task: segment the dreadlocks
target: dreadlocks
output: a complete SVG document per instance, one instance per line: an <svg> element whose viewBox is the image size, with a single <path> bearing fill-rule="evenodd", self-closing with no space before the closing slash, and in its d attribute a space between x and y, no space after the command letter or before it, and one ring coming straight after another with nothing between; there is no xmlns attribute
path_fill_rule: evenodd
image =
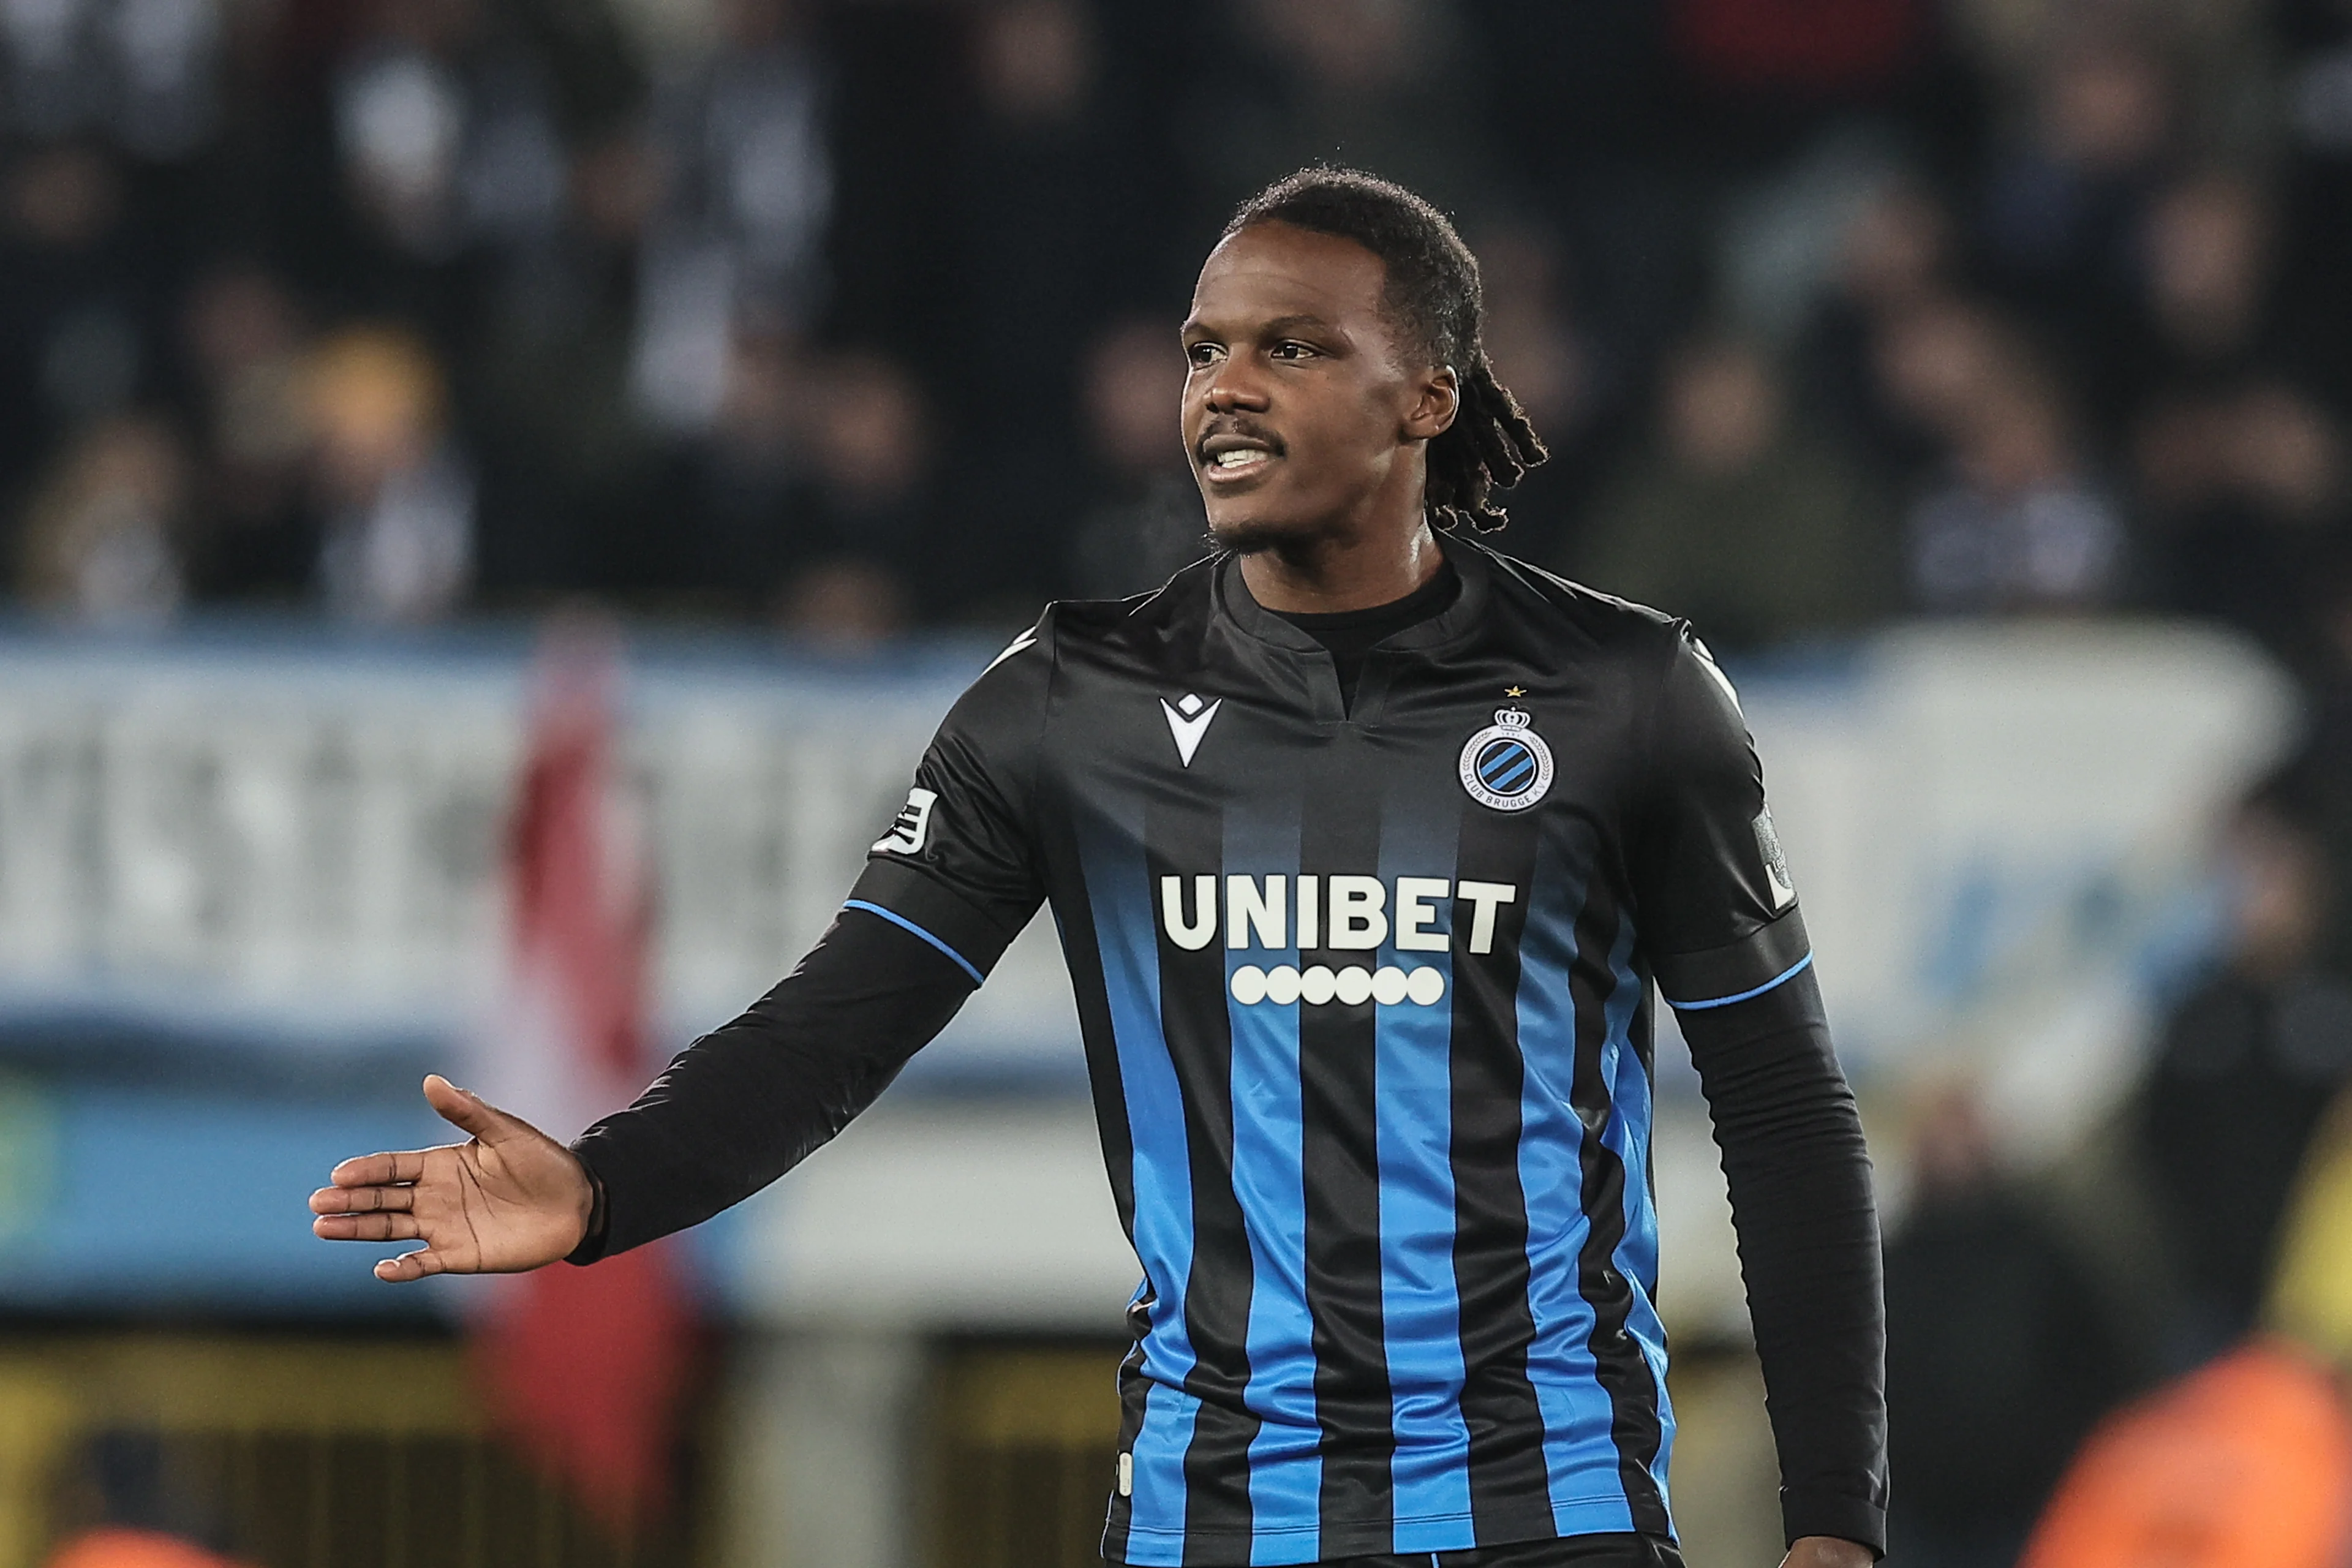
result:
<svg viewBox="0 0 2352 1568"><path fill-rule="evenodd" d="M1477 262L1445 216L1420 196L1391 182L1354 169L1314 167L1288 175L1241 205L1225 228L1225 237L1259 224L1278 223L1352 241L1376 255L1385 266L1383 307L1434 363L1454 367L1460 378L1458 411L1452 426L1428 444L1426 503L1437 526L1494 530L1505 525L1507 513L1491 500L1495 489L1510 488L1549 455L1514 395L1496 379L1482 342L1483 289Z"/></svg>

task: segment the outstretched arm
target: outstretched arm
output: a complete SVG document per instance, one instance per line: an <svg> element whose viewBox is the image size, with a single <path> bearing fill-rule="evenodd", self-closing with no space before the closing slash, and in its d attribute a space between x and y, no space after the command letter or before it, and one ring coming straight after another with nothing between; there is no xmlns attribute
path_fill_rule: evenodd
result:
<svg viewBox="0 0 2352 1568"><path fill-rule="evenodd" d="M834 1136L887 1087L910 1057L943 1027L976 986L969 973L926 941L870 910L849 907L792 973L743 1015L684 1050L633 1105L590 1128L572 1146L604 1199L574 1261L586 1262L699 1223L768 1185Z"/></svg>
<svg viewBox="0 0 2352 1568"><path fill-rule="evenodd" d="M634 1105L595 1125L571 1149L436 1075L425 1083L433 1108L473 1138L467 1143L347 1160L310 1200L316 1235L342 1241L425 1240L425 1247L375 1266L378 1278L397 1283L444 1272L518 1272L564 1259L583 1263L693 1225L761 1189L828 1140L879 1094L909 1057L940 1030L974 986L968 973L921 940L874 913L846 909L798 968L744 1015L686 1049Z"/></svg>
<svg viewBox="0 0 2352 1568"><path fill-rule="evenodd" d="M1035 743L1042 733L1051 668L1051 612L997 658L950 710L917 771L917 782L834 923L791 974L740 1017L688 1047L633 1106L599 1122L566 1151L523 1123L443 1084L427 1097L475 1140L464 1145L348 1162L313 1201L318 1234L341 1240L425 1239L425 1249L377 1266L378 1277L397 1281L437 1272L532 1268L562 1258L585 1263L698 1223L771 1183L841 1130L950 1018L1043 902L1031 830Z"/></svg>

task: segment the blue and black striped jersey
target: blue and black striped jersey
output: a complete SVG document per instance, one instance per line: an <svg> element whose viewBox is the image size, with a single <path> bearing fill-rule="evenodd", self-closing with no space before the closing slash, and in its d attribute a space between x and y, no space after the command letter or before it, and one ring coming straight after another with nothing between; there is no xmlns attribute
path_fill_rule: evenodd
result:
<svg viewBox="0 0 2352 1568"><path fill-rule="evenodd" d="M1143 1267L1120 1383L1125 1414L1104 1552L1131 1564L1286 1563L1612 1531L1669 1532L1666 1340L1654 1307L1658 1234L1650 1184L1652 981L1678 1007L1710 1008L1770 991L1811 961L1734 692L1687 626L1449 537L1463 588L1450 607L1372 649L1349 708L1321 646L1251 599L1231 556L1200 563L1144 600L1055 605L974 684L947 719L851 900L982 974L1043 902L1053 908L1076 992L1104 1149L1119 1213Z"/></svg>

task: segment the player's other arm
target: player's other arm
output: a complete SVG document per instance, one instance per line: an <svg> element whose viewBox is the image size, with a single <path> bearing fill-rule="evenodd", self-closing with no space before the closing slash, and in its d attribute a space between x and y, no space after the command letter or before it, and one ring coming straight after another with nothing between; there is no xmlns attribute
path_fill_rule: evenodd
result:
<svg viewBox="0 0 2352 1568"><path fill-rule="evenodd" d="M1693 637L1677 644L1654 705L1645 813L1634 847L1643 937L1662 994L1675 1007L1707 1099L1733 1208L1742 1268L1780 1461L1790 1568L1860 1568L1884 1551L1886 1491L1883 1305L1879 1239L1868 1156L1855 1104L1832 1047L1794 889L1765 807L1761 773L1731 689Z"/></svg>
<svg viewBox="0 0 2352 1568"><path fill-rule="evenodd" d="M425 1247L375 1266L379 1279L404 1281L440 1272L520 1271L565 1258L584 1263L700 1222L771 1183L842 1130L949 1021L1042 901L1026 829L1029 771L1049 669L1042 652L1024 664L1009 653L957 703L918 770L916 787L833 925L789 976L740 1016L688 1047L631 1107L600 1121L567 1149L524 1122L437 1079L427 1079L427 1101L472 1138L467 1143L346 1161L311 1199L314 1232L331 1240L424 1240Z"/></svg>

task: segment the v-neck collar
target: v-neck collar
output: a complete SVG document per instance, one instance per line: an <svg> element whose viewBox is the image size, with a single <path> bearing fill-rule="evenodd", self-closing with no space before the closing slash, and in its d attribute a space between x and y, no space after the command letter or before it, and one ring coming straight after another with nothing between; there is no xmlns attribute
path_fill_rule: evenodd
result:
<svg viewBox="0 0 2352 1568"><path fill-rule="evenodd" d="M1423 650L1443 646L1482 623L1490 589L1490 570L1484 549L1438 530L1434 534L1443 554L1460 578L1461 587L1452 604L1433 616L1403 628L1376 645L1378 648ZM1255 602L1239 571L1240 556L1229 552L1217 559L1213 578L1213 594L1218 608L1252 638L1291 652L1322 654L1323 647L1312 635Z"/></svg>
<svg viewBox="0 0 2352 1568"><path fill-rule="evenodd" d="M1438 546L1461 580L1460 591L1446 608L1385 638L1370 651L1360 679L1352 710L1342 700L1332 655L1312 635L1255 602L1241 574L1238 555L1227 552L1215 560L1210 585L1218 614L1248 638L1311 668L1308 689L1318 722L1369 726L1384 705L1389 681L1380 655L1391 652L1428 653L1465 637L1483 624L1491 590L1492 563L1482 547L1437 530Z"/></svg>

